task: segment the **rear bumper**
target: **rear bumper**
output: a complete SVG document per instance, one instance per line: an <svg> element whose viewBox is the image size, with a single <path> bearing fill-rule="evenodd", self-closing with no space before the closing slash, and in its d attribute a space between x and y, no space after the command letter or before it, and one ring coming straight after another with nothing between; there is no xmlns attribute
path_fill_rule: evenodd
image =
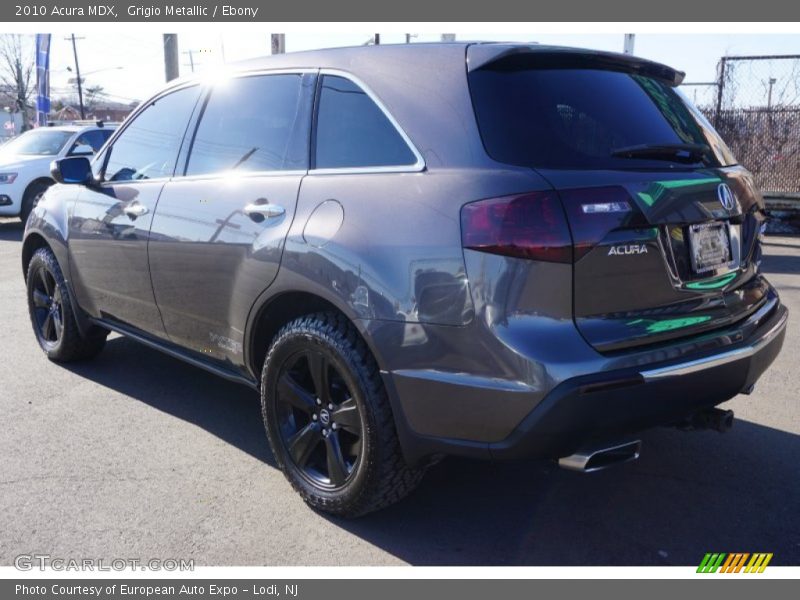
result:
<svg viewBox="0 0 800 600"><path fill-rule="evenodd" d="M639 365L604 369L565 379L553 388L524 415L507 435L487 441L422 434L404 418L399 419L398 428L407 459L413 463L434 455L457 455L499 459L528 458L554 458L571 454L586 445L616 439L650 427L675 423L701 409L715 406L732 398L752 386L775 359L782 347L789 312L774 294L764 306L744 322L727 330L716 332L712 343L694 342L695 351L678 355L666 348L662 356L671 358ZM485 403L509 404L514 396L527 396L525 389L503 390L470 389L470 393L481 397ZM456 422L472 422L475 415L469 410L449 412L449 418ZM401 380L385 377L391 395L396 399ZM728 342L720 348L720 338ZM401 401L399 407L409 403Z"/></svg>
<svg viewBox="0 0 800 600"><path fill-rule="evenodd" d="M729 350L642 369L628 369L572 379L564 382L556 388L529 414L509 437L500 442L488 444L491 457L504 459L530 456L555 457L571 454L586 444L618 438L650 427L675 423L701 409L715 406L750 388L777 357L783 344L788 314L786 307L778 304L752 338Z"/></svg>

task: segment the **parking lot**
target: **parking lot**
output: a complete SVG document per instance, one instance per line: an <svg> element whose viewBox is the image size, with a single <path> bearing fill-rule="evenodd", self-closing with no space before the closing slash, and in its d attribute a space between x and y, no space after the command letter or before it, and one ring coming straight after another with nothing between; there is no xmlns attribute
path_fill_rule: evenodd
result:
<svg viewBox="0 0 800 600"><path fill-rule="evenodd" d="M355 521L339 521L313 512L304 505L275 466L264 435L257 394L116 335L95 361L63 366L47 362L30 331L19 258L22 227L18 220L0 220L0 411L4 427L0 440L0 564L9 565L18 554L42 553L61 557L188 558L200 565L698 565L705 552L774 552L774 565L800 564L800 411L798 407L800 330L800 238L769 237L763 266L793 313L782 354L750 396L740 396L726 405L737 412L733 430L725 434L660 429L643 433L643 457L636 463L588 475L562 471L546 461L496 464L450 459L431 469L417 492L399 505Z"/></svg>

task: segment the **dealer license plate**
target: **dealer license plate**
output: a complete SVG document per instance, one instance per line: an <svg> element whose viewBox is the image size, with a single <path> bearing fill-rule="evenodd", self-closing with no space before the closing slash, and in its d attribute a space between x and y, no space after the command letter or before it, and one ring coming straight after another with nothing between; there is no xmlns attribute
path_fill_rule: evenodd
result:
<svg viewBox="0 0 800 600"><path fill-rule="evenodd" d="M732 259L727 224L719 222L696 224L689 226L689 242L692 266L697 275L706 273L727 265Z"/></svg>

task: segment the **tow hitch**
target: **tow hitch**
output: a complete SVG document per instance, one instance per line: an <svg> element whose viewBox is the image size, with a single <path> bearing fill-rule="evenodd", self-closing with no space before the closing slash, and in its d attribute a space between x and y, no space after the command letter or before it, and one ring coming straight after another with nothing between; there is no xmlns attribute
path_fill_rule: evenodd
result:
<svg viewBox="0 0 800 600"><path fill-rule="evenodd" d="M690 431L693 430L712 430L723 433L731 429L734 419L734 412L731 410L725 410L717 408L710 408L699 411L695 413L684 421L678 424L679 429Z"/></svg>

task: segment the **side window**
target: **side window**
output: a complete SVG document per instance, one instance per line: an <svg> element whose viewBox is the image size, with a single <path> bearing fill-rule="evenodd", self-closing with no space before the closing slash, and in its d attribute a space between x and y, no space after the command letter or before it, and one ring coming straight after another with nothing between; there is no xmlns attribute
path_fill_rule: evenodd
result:
<svg viewBox="0 0 800 600"><path fill-rule="evenodd" d="M140 180L172 176L182 139L200 92L198 85L176 91L157 99L140 112L113 143L105 168L105 180L110 181L121 181Z"/></svg>
<svg viewBox="0 0 800 600"><path fill-rule="evenodd" d="M112 131L106 129L102 130L98 129L85 132L78 137L70 149L68 154L71 156L87 156L96 153L110 136Z"/></svg>
<svg viewBox="0 0 800 600"><path fill-rule="evenodd" d="M218 85L211 93L201 118L191 148L186 175L196 175L216 173L233 170L242 171L265 171L307 169L309 115L303 108L303 76L299 74L282 74L239 77Z"/></svg>
<svg viewBox="0 0 800 600"><path fill-rule="evenodd" d="M364 91L351 81L341 77L324 75L321 86L316 131L315 168L349 168L414 165L417 159L397 130L381 109Z"/></svg>

